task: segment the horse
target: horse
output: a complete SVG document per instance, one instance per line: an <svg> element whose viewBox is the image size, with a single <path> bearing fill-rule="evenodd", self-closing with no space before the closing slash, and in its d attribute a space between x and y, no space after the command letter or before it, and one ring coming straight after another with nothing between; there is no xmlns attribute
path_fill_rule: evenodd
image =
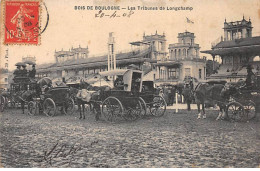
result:
<svg viewBox="0 0 260 171"><path fill-rule="evenodd" d="M106 86L96 87L98 86L92 86L89 84L85 82L84 82L80 84L80 89L73 88L72 87L70 91L75 100L76 104L78 105L78 109L80 113L80 115L79 119L85 119L85 104L88 104L90 107L91 111L95 112L95 119L98 120L100 119L101 113L100 105L99 101L101 101L101 97L104 97L104 91L106 91L110 89L110 87Z"/></svg>
<svg viewBox="0 0 260 171"><path fill-rule="evenodd" d="M198 119L200 119L202 114L204 119L206 118L205 109L205 104L210 103L213 105L215 105L215 104L219 106L220 110L218 117L215 119L218 120L226 116L226 103L229 97L229 94L225 90L225 86L222 84L218 84L210 85L207 83L201 83L197 85L194 91L194 93L195 103L197 104L198 112ZM202 112L201 114L200 107L200 103L202 106Z"/></svg>
<svg viewBox="0 0 260 171"><path fill-rule="evenodd" d="M14 103L21 103L21 105L22 113L24 114L25 103L26 103L33 100L33 98L36 94L36 92L31 90L26 90L22 91L19 91L11 95L10 94L11 98L13 98Z"/></svg>

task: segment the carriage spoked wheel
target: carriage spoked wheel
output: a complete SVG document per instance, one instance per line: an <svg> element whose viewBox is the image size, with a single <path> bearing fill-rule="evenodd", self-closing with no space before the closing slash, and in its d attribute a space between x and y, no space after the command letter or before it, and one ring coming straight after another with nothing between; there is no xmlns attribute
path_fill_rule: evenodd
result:
<svg viewBox="0 0 260 171"><path fill-rule="evenodd" d="M33 101L30 101L28 104L28 115L32 116L36 115L37 111L37 103Z"/></svg>
<svg viewBox="0 0 260 171"><path fill-rule="evenodd" d="M139 100L141 104L142 109L140 114L142 117L147 115L147 107L146 103L142 97L139 97Z"/></svg>
<svg viewBox="0 0 260 171"><path fill-rule="evenodd" d="M62 108L63 112L67 115L72 115L74 112L75 108L75 104L73 99L72 98L68 98L68 100L67 98L63 104L63 107Z"/></svg>
<svg viewBox="0 0 260 171"><path fill-rule="evenodd" d="M48 98L44 100L43 105L43 113L48 116L54 116L56 113L56 108L57 110L55 103L51 98Z"/></svg>
<svg viewBox="0 0 260 171"><path fill-rule="evenodd" d="M142 107L141 101L138 99L135 100L131 102L128 102L131 104L126 105L125 109L126 109L124 114L123 117L126 120L130 121L134 121L141 117L141 114L143 110Z"/></svg>
<svg viewBox="0 0 260 171"><path fill-rule="evenodd" d="M250 120L254 119L256 115L256 104L252 101L250 100L245 106L244 104L245 117L246 117L245 119L249 121Z"/></svg>
<svg viewBox="0 0 260 171"><path fill-rule="evenodd" d="M163 116L166 110L166 106L167 106L165 99L161 96L157 95L158 96L154 96L153 101L150 105L150 113L154 116L159 117Z"/></svg>
<svg viewBox="0 0 260 171"><path fill-rule="evenodd" d="M4 96L0 96L0 111L3 112L6 104L6 101Z"/></svg>
<svg viewBox="0 0 260 171"><path fill-rule="evenodd" d="M228 104L227 107L226 112L227 110L227 116L230 121L234 121L236 122L241 121L244 117L245 112L244 107L241 103L236 102L232 102Z"/></svg>
<svg viewBox="0 0 260 171"><path fill-rule="evenodd" d="M122 119L123 111L123 107L121 102L115 97L109 97L105 99L102 104L102 108L101 113L107 121L111 122L115 122L121 119Z"/></svg>

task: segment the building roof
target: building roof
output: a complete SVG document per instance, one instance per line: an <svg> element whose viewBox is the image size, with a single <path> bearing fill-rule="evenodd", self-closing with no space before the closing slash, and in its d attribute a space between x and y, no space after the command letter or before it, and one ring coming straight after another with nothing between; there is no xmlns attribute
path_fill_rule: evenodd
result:
<svg viewBox="0 0 260 171"><path fill-rule="evenodd" d="M107 55L102 56L87 58L81 58L77 60L68 60L61 63L52 63L52 64L41 67L38 67L37 73L38 72L42 72L56 70L60 70L78 68L84 68L82 67L90 68L94 68L103 66L107 66ZM149 59L144 57L150 53L150 49L146 49L148 50L138 51L134 51L123 53L116 54L116 58L117 62L118 65L125 64L142 62L149 61Z"/></svg>
<svg viewBox="0 0 260 171"><path fill-rule="evenodd" d="M260 36L256 36L258 37L252 37L237 39L230 41L223 41L217 44L213 49L218 48L222 48L237 47L245 46L260 45Z"/></svg>
<svg viewBox="0 0 260 171"><path fill-rule="evenodd" d="M258 37L252 37L237 39L230 41L223 41L219 43L214 47L213 46L212 50L201 51L202 53L206 53L214 55L222 55L228 53L237 52L241 53L242 52L251 52L260 53L260 36L256 36Z"/></svg>

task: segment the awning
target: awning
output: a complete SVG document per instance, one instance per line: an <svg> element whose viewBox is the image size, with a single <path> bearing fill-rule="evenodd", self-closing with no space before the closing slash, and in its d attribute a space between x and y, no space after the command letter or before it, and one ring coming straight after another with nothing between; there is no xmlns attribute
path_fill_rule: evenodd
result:
<svg viewBox="0 0 260 171"><path fill-rule="evenodd" d="M102 76L110 76L123 75L129 71L141 73L143 72L139 70L124 69L123 69L115 69L117 70L113 70L101 72L98 73Z"/></svg>
<svg viewBox="0 0 260 171"><path fill-rule="evenodd" d="M129 70L126 69L115 69L117 70L113 70L101 72L98 73L102 76L110 76L123 75Z"/></svg>

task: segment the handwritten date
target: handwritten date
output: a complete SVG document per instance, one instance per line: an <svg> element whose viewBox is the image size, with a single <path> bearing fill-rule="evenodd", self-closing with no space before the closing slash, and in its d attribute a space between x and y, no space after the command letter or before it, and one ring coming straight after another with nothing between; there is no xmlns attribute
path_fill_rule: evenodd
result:
<svg viewBox="0 0 260 171"><path fill-rule="evenodd" d="M100 10L99 9L98 13L95 14L95 18L101 18L106 17L111 18L122 17L126 17L130 18L134 13L131 9L129 12L119 13L118 11L114 11L113 13L102 12L104 11Z"/></svg>

